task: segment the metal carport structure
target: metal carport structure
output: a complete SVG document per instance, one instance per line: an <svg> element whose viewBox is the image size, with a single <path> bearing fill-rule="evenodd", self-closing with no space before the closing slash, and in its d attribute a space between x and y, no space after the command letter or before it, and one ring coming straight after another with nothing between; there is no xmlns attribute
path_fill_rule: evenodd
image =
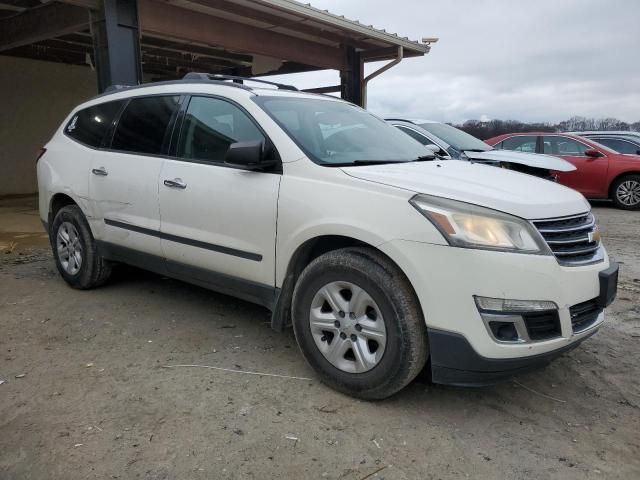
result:
<svg viewBox="0 0 640 480"><path fill-rule="evenodd" d="M403 58L422 56L429 52L429 45L411 40L290 0L0 0L0 55L5 55L95 67L99 92L112 84L136 84L148 81L176 79L191 71L196 71L245 76L256 76L330 69L340 71L340 84L314 89L319 92L339 91L344 99L364 106L367 80L364 76L364 63L388 60L394 64Z"/></svg>

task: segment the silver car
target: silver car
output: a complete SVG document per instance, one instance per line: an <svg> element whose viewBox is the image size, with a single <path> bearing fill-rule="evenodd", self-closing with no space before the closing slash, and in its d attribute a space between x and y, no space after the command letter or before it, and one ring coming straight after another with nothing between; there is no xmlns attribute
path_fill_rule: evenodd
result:
<svg viewBox="0 0 640 480"><path fill-rule="evenodd" d="M493 165L556 181L555 171L565 172L575 170L574 166L563 159L549 155L535 154L535 144L531 152L518 152L499 150L463 131L447 124L430 120L390 118L386 120L397 128L429 148L440 158L471 161Z"/></svg>

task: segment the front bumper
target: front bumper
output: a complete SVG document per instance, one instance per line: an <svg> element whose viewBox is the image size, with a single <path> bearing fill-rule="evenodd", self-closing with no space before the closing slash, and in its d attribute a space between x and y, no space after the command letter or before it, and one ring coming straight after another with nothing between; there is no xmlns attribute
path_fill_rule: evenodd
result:
<svg viewBox="0 0 640 480"><path fill-rule="evenodd" d="M486 358L478 354L463 335L436 329L428 329L429 335L432 381L436 383L457 386L473 387L491 385L506 380L512 376L545 367L555 358L574 349L583 341L595 333L598 329L593 329L590 333L571 343L550 352L525 357L506 359L496 359Z"/></svg>
<svg viewBox="0 0 640 480"><path fill-rule="evenodd" d="M464 385L492 383L510 375L544 365L557 356L575 347L598 330L604 320L604 314L601 310L587 328L574 328L572 317L575 307L602 298L601 289L607 290L609 301L614 297L617 280L617 265L611 264L605 251L603 261L595 264L575 267L560 266L555 257L475 250L400 240L394 240L379 247L401 267L411 282L419 299L429 331L434 381ZM555 338L527 343L514 344L497 342L488 332L474 300L474 295L497 298L525 300L544 300L556 302L560 324L560 334ZM601 272L613 278L602 288Z"/></svg>

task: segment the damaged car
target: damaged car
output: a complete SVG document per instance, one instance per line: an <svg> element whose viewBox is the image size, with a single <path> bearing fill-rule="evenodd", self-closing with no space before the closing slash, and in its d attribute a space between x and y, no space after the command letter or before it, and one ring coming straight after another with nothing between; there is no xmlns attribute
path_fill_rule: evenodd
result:
<svg viewBox="0 0 640 480"><path fill-rule="evenodd" d="M506 151L498 150L479 139L459 129L444 123L428 120L390 118L386 120L400 130L421 143L434 152L440 159L449 159L462 160L492 165L528 174L557 182L557 172L569 172L576 169L572 164L560 158L549 155L540 155L535 152L535 140L532 145L522 144L517 151Z"/></svg>

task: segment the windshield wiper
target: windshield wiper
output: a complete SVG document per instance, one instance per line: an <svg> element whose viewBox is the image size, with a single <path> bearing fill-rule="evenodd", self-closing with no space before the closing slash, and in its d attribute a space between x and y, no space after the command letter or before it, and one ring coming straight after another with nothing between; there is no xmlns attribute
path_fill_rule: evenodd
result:
<svg viewBox="0 0 640 480"><path fill-rule="evenodd" d="M432 161L436 159L436 155L435 154L433 155L426 155L420 156L410 161L413 162L428 161Z"/></svg>
<svg viewBox="0 0 640 480"><path fill-rule="evenodd" d="M356 166L379 165L386 164L407 163L407 161L387 160L355 160L351 162L332 163L328 163L323 164L324 166L337 167Z"/></svg>

